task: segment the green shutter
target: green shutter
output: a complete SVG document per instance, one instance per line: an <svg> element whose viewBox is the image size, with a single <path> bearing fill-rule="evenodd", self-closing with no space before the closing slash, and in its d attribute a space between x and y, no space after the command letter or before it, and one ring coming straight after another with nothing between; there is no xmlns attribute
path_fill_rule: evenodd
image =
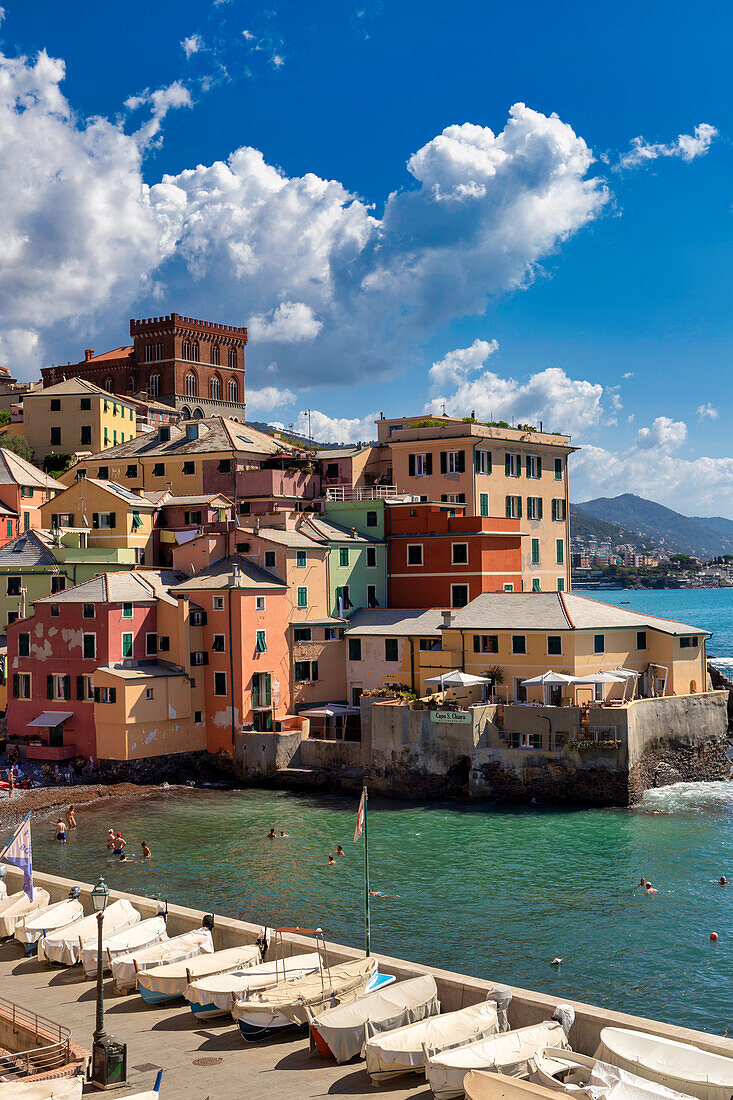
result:
<svg viewBox="0 0 733 1100"><path fill-rule="evenodd" d="M511 457L509 453L505 453L505 474L507 477L511 476Z"/></svg>
<svg viewBox="0 0 733 1100"><path fill-rule="evenodd" d="M515 499L517 499L518 511L517 518L520 519L522 518L522 499L520 495Z"/></svg>
<svg viewBox="0 0 733 1100"><path fill-rule="evenodd" d="M311 678L314 682L318 680L318 661L311 661Z"/></svg>
<svg viewBox="0 0 733 1100"><path fill-rule="evenodd" d="M511 518L512 513L511 504L511 497L507 495L505 499L505 510L506 518Z"/></svg>
<svg viewBox="0 0 733 1100"><path fill-rule="evenodd" d="M537 518L542 521L543 515L543 503L542 498L538 498L538 511Z"/></svg>
<svg viewBox="0 0 733 1100"><path fill-rule="evenodd" d="M487 493L480 493L480 515L483 517L487 517L489 514L489 498Z"/></svg>
<svg viewBox="0 0 733 1100"><path fill-rule="evenodd" d="M537 471L538 477L541 477L542 473L542 461L541 456L537 456Z"/></svg>

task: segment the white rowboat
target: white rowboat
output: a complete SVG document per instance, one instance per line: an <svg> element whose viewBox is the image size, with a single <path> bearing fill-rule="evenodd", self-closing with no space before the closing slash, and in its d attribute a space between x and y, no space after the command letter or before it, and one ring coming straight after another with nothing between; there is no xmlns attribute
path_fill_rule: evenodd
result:
<svg viewBox="0 0 733 1100"><path fill-rule="evenodd" d="M701 1100L729 1100L733 1092L733 1059L705 1051L695 1046L633 1030L608 1027L601 1030L600 1043L595 1055L599 1060L610 1063L648 1080Z"/></svg>
<svg viewBox="0 0 733 1100"><path fill-rule="evenodd" d="M530 1075L530 1080L554 1091L558 1100L560 1095L577 1097L581 1100L661 1100L685 1100L685 1095L644 1079L616 1066L576 1052L546 1048L536 1057L536 1067Z"/></svg>
<svg viewBox="0 0 733 1100"><path fill-rule="evenodd" d="M163 964L138 974L138 988L141 995L147 1003L156 1004L183 997L186 989L192 980L214 975L226 974L236 970L240 972L253 967L260 961L260 949L256 944L226 949L186 960Z"/></svg>
<svg viewBox="0 0 733 1100"><path fill-rule="evenodd" d="M13 1081L0 1084L0 1094L4 1100L81 1100L84 1080L82 1075L78 1076L27 1082L21 1081Z"/></svg>
<svg viewBox="0 0 733 1100"><path fill-rule="evenodd" d="M186 987L184 997L189 1002L192 1011L200 1020L230 1014L235 1001L246 998L251 994L271 987L280 982L295 980L318 971L321 965L321 957L318 951L258 964L248 968L239 968L230 972L197 978Z"/></svg>
<svg viewBox="0 0 733 1100"><path fill-rule="evenodd" d="M103 969L108 971L114 958L157 943L167 938L166 933L166 923L164 917L156 916L139 922L128 928L103 937L102 948ZM98 938L91 938L81 943L81 960L86 977L94 977L97 973Z"/></svg>
<svg viewBox="0 0 733 1100"><path fill-rule="evenodd" d="M33 893L33 901L30 901L24 890L16 893L0 902L0 939L13 936L17 923L22 919L48 906L50 901L50 896L47 890L34 886Z"/></svg>
<svg viewBox="0 0 733 1100"><path fill-rule="evenodd" d="M24 917L16 925L14 935L15 939L24 946L27 954L32 954L35 947L41 937L52 932L57 929L81 920L84 915L82 903L74 899L67 899L62 901L51 904Z"/></svg>
<svg viewBox="0 0 733 1100"><path fill-rule="evenodd" d="M79 941L96 936L98 927L97 914L92 914L82 920L55 930L39 939L38 954L39 960L44 959L50 963L72 966L81 961ZM120 899L108 905L104 913L103 931L110 935L115 931L121 931L141 921L141 915L126 899Z"/></svg>
<svg viewBox="0 0 733 1100"><path fill-rule="evenodd" d="M111 968L115 985L119 991L130 991L136 988L138 973L152 969L165 963L183 961L205 953L210 954L214 951L211 931L202 927L127 954L120 955L112 961Z"/></svg>

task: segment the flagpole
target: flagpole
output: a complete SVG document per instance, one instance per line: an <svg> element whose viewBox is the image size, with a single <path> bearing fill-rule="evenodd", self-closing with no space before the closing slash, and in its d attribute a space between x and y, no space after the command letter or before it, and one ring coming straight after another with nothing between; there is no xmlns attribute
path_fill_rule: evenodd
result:
<svg viewBox="0 0 733 1100"><path fill-rule="evenodd" d="M370 898L369 875L368 844L368 793L366 784L363 789L364 809L364 868L365 890L365 953L368 958L370 955Z"/></svg>

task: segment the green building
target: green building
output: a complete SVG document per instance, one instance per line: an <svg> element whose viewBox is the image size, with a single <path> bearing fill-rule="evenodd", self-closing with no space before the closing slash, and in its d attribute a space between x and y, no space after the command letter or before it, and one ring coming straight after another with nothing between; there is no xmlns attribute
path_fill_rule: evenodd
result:
<svg viewBox="0 0 733 1100"><path fill-rule="evenodd" d="M307 516L308 537L328 545L328 594L330 613L335 616L348 617L359 608L386 607L387 590L386 577L386 544L384 540L384 507L382 501L329 503L323 516Z"/></svg>

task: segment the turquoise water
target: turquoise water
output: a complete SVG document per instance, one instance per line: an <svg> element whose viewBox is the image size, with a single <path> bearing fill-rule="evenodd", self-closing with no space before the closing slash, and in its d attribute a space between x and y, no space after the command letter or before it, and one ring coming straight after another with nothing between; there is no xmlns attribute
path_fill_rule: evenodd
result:
<svg viewBox="0 0 733 1100"><path fill-rule="evenodd" d="M728 659L733 659L733 588L692 589L587 591L583 590L582 594L606 602L623 606L628 605L631 610L645 611L662 617L675 619L695 627L710 630L714 636L708 641L707 651L710 658L722 658L721 668L725 668Z"/></svg>
<svg viewBox="0 0 733 1100"><path fill-rule="evenodd" d="M716 882L721 873L733 880L733 784L680 785L648 794L641 809L625 810L492 809L443 804L420 805L371 800L369 826L373 888L399 897L372 900L373 950L488 978L683 1024L721 1032L733 1025L733 885L722 889ZM259 791L172 791L152 798L91 807L78 813L79 828L64 847L52 842L51 822L38 822L33 833L35 864L40 869L91 882L102 872L112 886L257 922L322 926L330 938L358 946L363 944L363 891L361 845L352 842L357 799ZM109 858L104 842L109 826L121 829L135 853L144 838L152 847L153 859L122 864ZM642 875L652 880L660 894L645 898L635 887ZM326 859L340 841L348 855L330 869ZM289 839L270 841L265 838L270 826L290 834ZM711 929L721 934L717 946L708 941ZM550 963L557 955L565 960L557 970Z"/></svg>

